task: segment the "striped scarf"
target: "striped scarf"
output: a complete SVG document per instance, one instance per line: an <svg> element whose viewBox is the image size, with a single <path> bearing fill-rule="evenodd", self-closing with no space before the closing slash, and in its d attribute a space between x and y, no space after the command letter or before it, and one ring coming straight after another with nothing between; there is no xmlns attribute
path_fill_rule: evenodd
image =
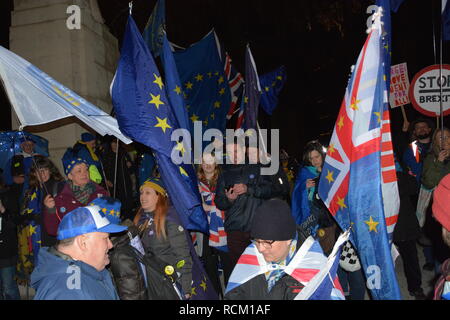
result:
<svg viewBox="0 0 450 320"><path fill-rule="evenodd" d="M87 205L89 200L89 197L94 193L96 188L94 184L92 182L88 182L84 187L80 187L73 184L73 182L69 180L69 184L72 191L76 200L85 205Z"/></svg>
<svg viewBox="0 0 450 320"><path fill-rule="evenodd" d="M209 187L205 182L199 181L199 187L201 195L203 199L206 204L213 207L213 209L209 211L206 211L209 228L209 246L213 247L224 252L228 252L227 241L227 235L224 228L224 224L225 216L224 211L219 210L216 206L214 201L215 197L215 190Z"/></svg>

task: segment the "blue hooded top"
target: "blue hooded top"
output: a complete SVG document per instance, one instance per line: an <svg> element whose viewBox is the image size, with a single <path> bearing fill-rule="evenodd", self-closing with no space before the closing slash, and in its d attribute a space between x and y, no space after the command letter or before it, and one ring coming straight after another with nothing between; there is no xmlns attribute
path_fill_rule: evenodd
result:
<svg viewBox="0 0 450 320"><path fill-rule="evenodd" d="M310 215L310 201L312 201L312 196L315 190L315 187L310 188L306 188L306 179L313 179L319 176L319 173L315 167L311 166L304 166L300 171L297 176L292 194L291 208L293 217L296 221L297 225L300 225L307 220Z"/></svg>
<svg viewBox="0 0 450 320"><path fill-rule="evenodd" d="M48 247L43 247L39 252L39 256L38 263L31 275L31 285L36 291L35 300L119 300L119 298L108 270L97 271L95 268L81 261L72 260L67 255L68 259L64 259L50 252Z"/></svg>

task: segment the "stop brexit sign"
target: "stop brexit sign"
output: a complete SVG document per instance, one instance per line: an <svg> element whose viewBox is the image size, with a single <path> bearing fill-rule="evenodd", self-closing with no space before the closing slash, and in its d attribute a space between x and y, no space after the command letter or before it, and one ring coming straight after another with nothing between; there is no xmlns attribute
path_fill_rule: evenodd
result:
<svg viewBox="0 0 450 320"><path fill-rule="evenodd" d="M432 117L440 116L440 106L442 100L443 115L447 115L450 114L450 65L446 64L442 64L442 72L440 71L441 65L432 65L425 68L420 71L414 76L409 89L409 94L412 105L416 110L425 115Z"/></svg>

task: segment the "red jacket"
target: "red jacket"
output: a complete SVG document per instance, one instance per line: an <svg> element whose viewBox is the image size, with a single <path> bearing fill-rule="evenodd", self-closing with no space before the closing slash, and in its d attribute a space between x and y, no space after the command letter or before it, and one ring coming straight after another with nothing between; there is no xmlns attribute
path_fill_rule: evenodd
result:
<svg viewBox="0 0 450 320"><path fill-rule="evenodd" d="M61 191L56 195L55 199L56 209L56 213L55 211L44 206L43 215L43 223L46 230L49 235L56 236L58 227L61 220L66 214L79 207L85 206L75 198L73 193L68 183L66 183ZM92 202L96 198L104 196L109 196L108 192L102 187L94 183L96 190L89 196L88 203Z"/></svg>

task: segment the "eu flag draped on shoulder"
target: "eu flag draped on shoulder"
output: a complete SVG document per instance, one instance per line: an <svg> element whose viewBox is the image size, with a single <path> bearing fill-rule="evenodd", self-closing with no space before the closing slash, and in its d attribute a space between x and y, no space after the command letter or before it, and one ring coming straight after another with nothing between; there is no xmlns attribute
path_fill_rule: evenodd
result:
<svg viewBox="0 0 450 320"><path fill-rule="evenodd" d="M319 184L319 194L343 230L347 230L352 225L351 240L358 250L367 280L367 284L374 299L401 299L400 293L391 252L387 226L396 216L386 217L384 201L395 201L395 199L383 198L382 186L384 176L390 176L392 181L396 181L395 169L385 165L392 157L392 150L384 150L383 136L384 120L387 114L386 107L388 99L384 70L385 56L382 38L382 26L381 21L382 7L378 7L372 27L355 66L344 97L327 153Z"/></svg>

